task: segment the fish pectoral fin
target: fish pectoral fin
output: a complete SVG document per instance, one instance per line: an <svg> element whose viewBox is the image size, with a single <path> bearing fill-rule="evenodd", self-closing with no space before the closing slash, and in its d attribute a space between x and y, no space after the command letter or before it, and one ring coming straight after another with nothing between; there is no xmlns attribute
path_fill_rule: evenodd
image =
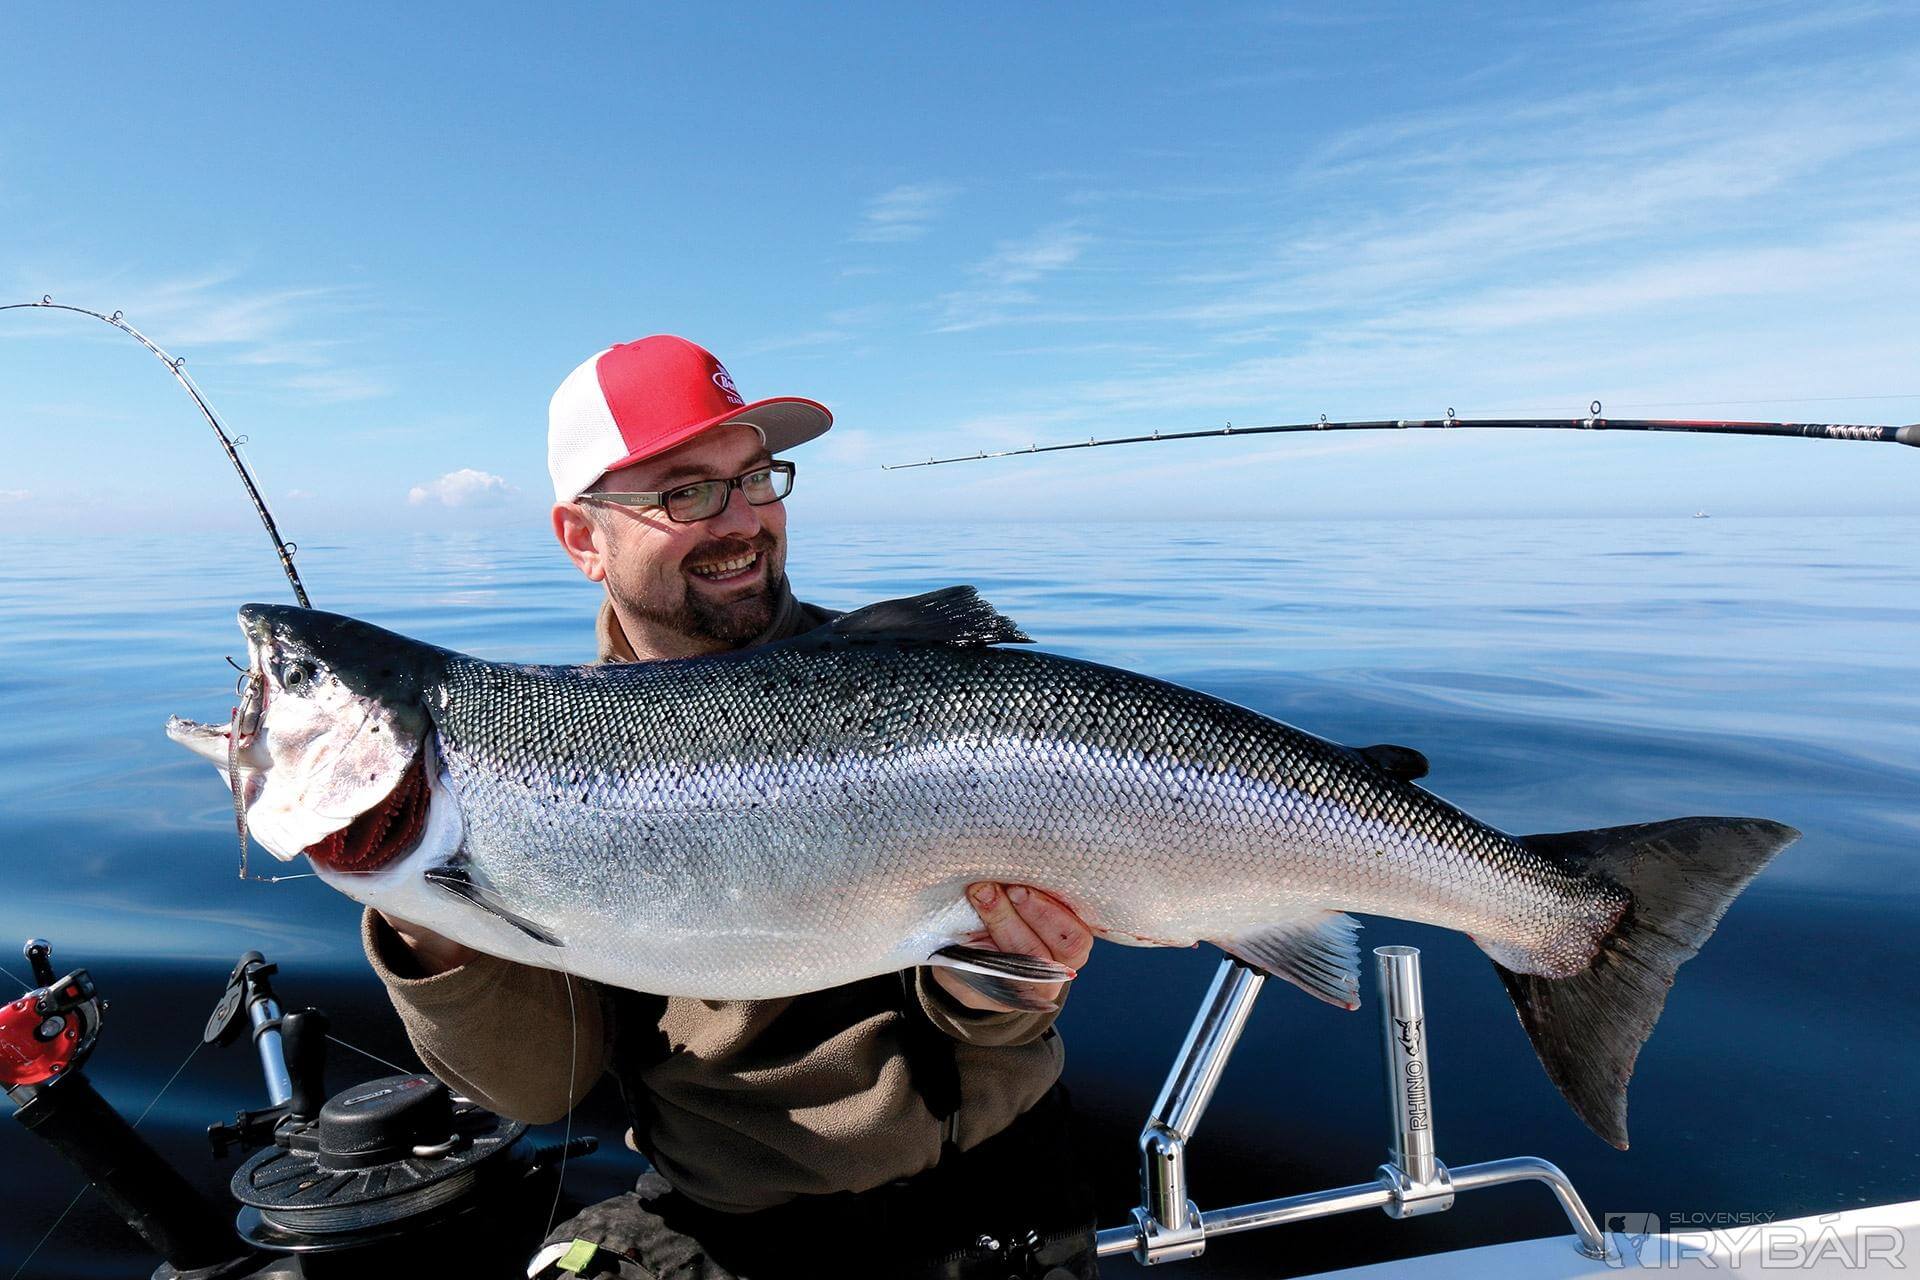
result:
<svg viewBox="0 0 1920 1280"><path fill-rule="evenodd" d="M955 586L911 597L879 602L846 614L790 643L797 645L843 641L971 647L1007 643L1031 643L1030 638L969 586Z"/></svg>
<svg viewBox="0 0 1920 1280"><path fill-rule="evenodd" d="M497 890L482 877L476 875L470 867L444 866L428 870L423 876L428 882L508 923L530 938L547 946L560 947L566 945L558 936L506 906Z"/></svg>
<svg viewBox="0 0 1920 1280"><path fill-rule="evenodd" d="M1058 1001L1042 999L1032 988L1034 984L1055 984L1070 981L1076 976L1076 971L1051 960L985 948L954 944L942 948L927 959L926 964L952 969L962 982L978 993L1003 1005L1030 1011L1052 1011L1058 1008Z"/></svg>
<svg viewBox="0 0 1920 1280"><path fill-rule="evenodd" d="M1359 1009L1359 949L1357 935L1361 923L1343 912L1327 911L1313 916L1266 927L1233 938L1208 940L1236 959L1271 976L1282 978L1320 999L1349 1010Z"/></svg>
<svg viewBox="0 0 1920 1280"><path fill-rule="evenodd" d="M1430 768L1427 758L1420 752L1414 749L1393 744L1378 744L1356 749L1358 753L1383 772L1402 781L1411 782L1426 776Z"/></svg>

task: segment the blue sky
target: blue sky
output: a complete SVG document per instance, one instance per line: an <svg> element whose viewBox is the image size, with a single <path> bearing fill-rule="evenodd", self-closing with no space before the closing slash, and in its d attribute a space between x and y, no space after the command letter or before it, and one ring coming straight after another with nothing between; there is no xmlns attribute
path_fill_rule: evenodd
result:
<svg viewBox="0 0 1920 1280"><path fill-rule="evenodd" d="M1666 3L1609 6L489 6L17 6L0 49L0 301L52 296L125 315L179 355L247 446L290 536L543 519L545 400L570 367L602 346L654 331L680 332L716 350L747 395L810 394L837 411L833 435L802 450L797 512L809 520L1245 517L1386 519L1434 515L1869 513L1912 511L1920 452L1889 446L1635 436L1446 434L1217 441L895 473L879 463L1095 435L1302 419L1579 410L1906 423L1920 410L1920 24L1897 4ZM192 407L150 356L99 323L45 312L0 313L0 529L243 528L251 516Z"/></svg>

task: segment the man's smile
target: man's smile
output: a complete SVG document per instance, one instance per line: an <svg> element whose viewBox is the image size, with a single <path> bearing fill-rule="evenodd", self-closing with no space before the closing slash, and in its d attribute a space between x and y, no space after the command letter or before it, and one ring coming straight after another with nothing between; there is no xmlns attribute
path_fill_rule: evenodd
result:
<svg viewBox="0 0 1920 1280"><path fill-rule="evenodd" d="M758 574L763 557L759 551L748 549L720 559L711 559L687 565L687 573L703 581L722 585L743 581Z"/></svg>

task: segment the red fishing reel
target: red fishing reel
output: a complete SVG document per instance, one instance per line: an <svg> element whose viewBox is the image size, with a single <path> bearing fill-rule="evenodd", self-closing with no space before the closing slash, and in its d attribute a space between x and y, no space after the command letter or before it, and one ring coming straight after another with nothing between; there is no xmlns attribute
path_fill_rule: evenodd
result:
<svg viewBox="0 0 1920 1280"><path fill-rule="evenodd" d="M104 1007L88 971L79 968L62 977L55 977L49 943L35 938L22 949L38 986L0 1008L0 1086L11 1092L47 1085L77 1070L95 1045Z"/></svg>

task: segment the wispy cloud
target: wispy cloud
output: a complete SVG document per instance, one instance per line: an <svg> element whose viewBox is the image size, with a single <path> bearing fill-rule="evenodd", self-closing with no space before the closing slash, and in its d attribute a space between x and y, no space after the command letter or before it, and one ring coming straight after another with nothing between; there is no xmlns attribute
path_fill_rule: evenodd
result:
<svg viewBox="0 0 1920 1280"><path fill-rule="evenodd" d="M25 502L32 498L32 491L25 489L0 489L0 504L9 504Z"/></svg>
<svg viewBox="0 0 1920 1280"><path fill-rule="evenodd" d="M917 240L926 234L937 217L960 191L957 187L945 183L930 182L897 186L875 197L868 203L852 236L855 241L874 243L896 243Z"/></svg>
<svg viewBox="0 0 1920 1280"><path fill-rule="evenodd" d="M299 391L308 399L322 403L345 403L377 399L390 394L390 388L381 380L353 370L325 370L300 373L281 379L280 385Z"/></svg>
<svg viewBox="0 0 1920 1280"><path fill-rule="evenodd" d="M1073 264L1091 241L1090 236L1070 226L1057 226L1042 230L1027 240L1004 242L987 258L975 266L974 272L992 283L1007 285L1032 283L1045 275Z"/></svg>
<svg viewBox="0 0 1920 1280"><path fill-rule="evenodd" d="M213 363L258 370L273 378L272 386L309 402L325 403L376 398L390 393L383 381L365 369L346 369L353 343L338 334L349 327L359 340L365 337L368 301L358 288L328 285L273 286L256 283L246 270L232 266L146 280L130 272L64 268L14 272L32 296L50 292L55 300L121 314L126 321L176 356L187 360L189 371Z"/></svg>
<svg viewBox="0 0 1920 1280"><path fill-rule="evenodd" d="M408 493L408 502L414 506L437 505L453 508L466 508L496 506L505 503L517 490L500 476L472 468L464 468L445 474L432 481L413 486Z"/></svg>
<svg viewBox="0 0 1920 1280"><path fill-rule="evenodd" d="M941 301L941 319L935 331L951 333L978 329L1009 322L1040 300L1032 285L1077 263L1094 238L1071 223L1050 226L1022 239L1004 241L968 270L975 283L944 295Z"/></svg>
<svg viewBox="0 0 1920 1280"><path fill-rule="evenodd" d="M1071 330L1113 351L1108 373L1049 380L1021 396L1031 412L1087 423L1124 417L1164 426L1421 411L1439 412L1450 403L1583 402L1592 394L1684 399L1751 389L1846 389L1849 374L1874 391L1903 363L1890 354L1889 335L1912 332L1920 307L1907 286L1920 267L1920 62L1910 40L1873 58L1779 72L1766 65L1702 84L1654 67L1633 86L1518 100L1506 95L1374 123L1327 141L1266 206L1272 222L1264 237L1193 236L1193 247L1102 239L1102 266L1128 273L1123 306L1044 307L1032 281L1076 262L1084 245L1041 239L1001 250L974 268L980 285L940 299L948 332L1016 321ZM1843 75L1853 91L1835 95L1825 87Z"/></svg>

